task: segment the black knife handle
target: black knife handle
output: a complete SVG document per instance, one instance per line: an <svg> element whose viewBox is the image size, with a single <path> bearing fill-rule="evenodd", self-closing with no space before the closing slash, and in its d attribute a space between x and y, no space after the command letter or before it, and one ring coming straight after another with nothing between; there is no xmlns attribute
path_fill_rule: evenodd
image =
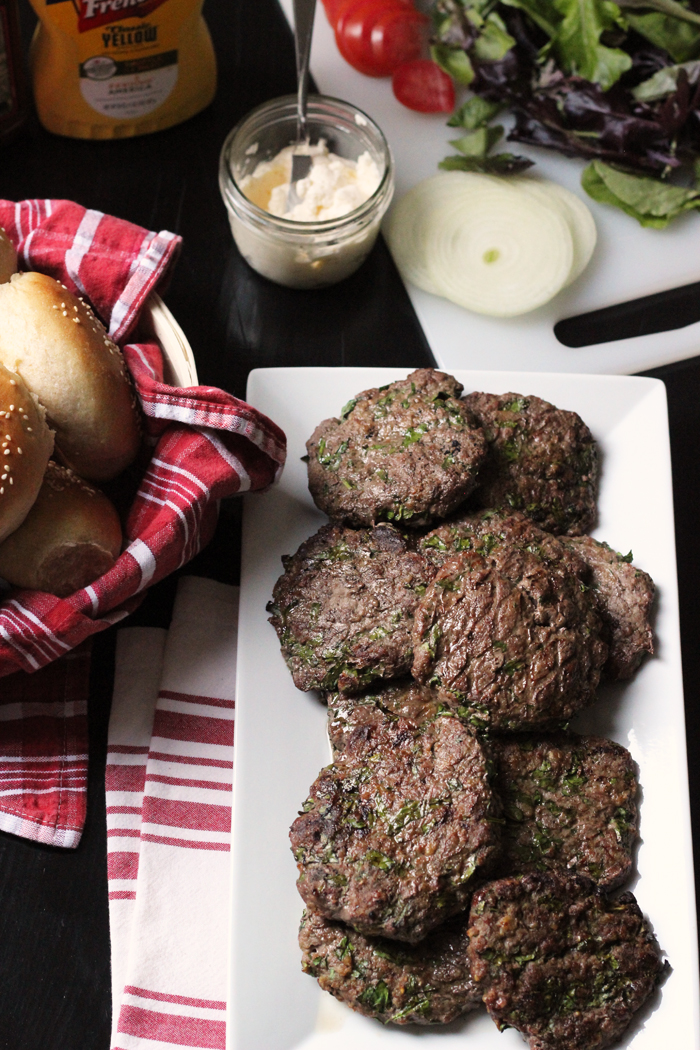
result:
<svg viewBox="0 0 700 1050"><path fill-rule="evenodd" d="M700 321L700 281L561 320L554 325L554 333L559 342L570 348L577 348L678 329Z"/></svg>

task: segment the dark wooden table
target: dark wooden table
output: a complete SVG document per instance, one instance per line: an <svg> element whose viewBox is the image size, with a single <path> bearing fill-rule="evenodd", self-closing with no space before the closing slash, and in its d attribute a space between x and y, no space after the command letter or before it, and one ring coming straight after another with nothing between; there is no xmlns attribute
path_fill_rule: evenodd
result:
<svg viewBox="0 0 700 1050"><path fill-rule="evenodd" d="M226 133L249 110L264 100L296 90L292 37L275 0L208 0L205 11L218 55L220 82L215 103L205 112L178 128L130 141L93 143L57 138L44 131L33 116L13 144L0 149L0 198L64 197L125 218L152 230L169 229L184 236L184 249L166 299L193 345L201 382L222 386L242 398L249 369L277 365L421 366L434 363L407 296L384 245L380 243L361 271L343 285L321 292L292 292L272 285L251 271L234 248L217 183L218 155ZM104 785L106 739L112 684L115 631L96 636L90 702L90 763L87 823L81 844L75 852L46 848L0 833L0 1050L108 1050L111 1014ZM700 720L697 702L700 686L700 451L700 357L652 372L666 383L670 411L684 671L694 841L700 844L700 775L696 758L700 744ZM224 503L217 533L210 547L184 570L236 583L239 564L240 502ZM130 623L168 626L176 580L172 578L153 588ZM25 0L23 34L28 42L34 19Z"/></svg>

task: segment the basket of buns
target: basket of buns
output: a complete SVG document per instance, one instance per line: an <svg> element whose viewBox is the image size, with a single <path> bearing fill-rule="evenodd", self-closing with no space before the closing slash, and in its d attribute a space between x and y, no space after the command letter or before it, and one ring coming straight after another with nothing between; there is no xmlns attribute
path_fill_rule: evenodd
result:
<svg viewBox="0 0 700 1050"><path fill-rule="evenodd" d="M220 389L197 386L196 368L187 340L155 291L177 256L180 238L166 232L156 234L68 202L0 202L0 383L0 677L17 670L34 671L128 614L140 602L144 589L197 554L214 532L219 498L271 485L285 461L285 436L270 420Z"/></svg>

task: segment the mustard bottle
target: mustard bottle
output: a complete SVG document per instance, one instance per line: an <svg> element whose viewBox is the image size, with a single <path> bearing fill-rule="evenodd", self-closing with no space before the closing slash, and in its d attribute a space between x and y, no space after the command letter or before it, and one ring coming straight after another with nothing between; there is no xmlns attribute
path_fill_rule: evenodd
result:
<svg viewBox="0 0 700 1050"><path fill-rule="evenodd" d="M39 18L29 55L37 112L42 123L48 131L75 138L100 139L135 136L161 130L188 119L212 102L216 88L216 63L210 35L201 13L203 0L30 0Z"/></svg>

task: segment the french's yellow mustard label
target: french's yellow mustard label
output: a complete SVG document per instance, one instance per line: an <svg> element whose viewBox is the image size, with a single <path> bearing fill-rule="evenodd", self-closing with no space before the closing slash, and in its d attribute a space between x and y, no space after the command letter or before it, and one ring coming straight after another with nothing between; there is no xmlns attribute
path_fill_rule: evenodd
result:
<svg viewBox="0 0 700 1050"><path fill-rule="evenodd" d="M119 137L141 134L171 126L195 114L212 100L216 85L216 66L209 33L201 15L202 0L31 0L40 20L32 46L32 73L39 118L50 131L75 137L94 138Z"/></svg>

